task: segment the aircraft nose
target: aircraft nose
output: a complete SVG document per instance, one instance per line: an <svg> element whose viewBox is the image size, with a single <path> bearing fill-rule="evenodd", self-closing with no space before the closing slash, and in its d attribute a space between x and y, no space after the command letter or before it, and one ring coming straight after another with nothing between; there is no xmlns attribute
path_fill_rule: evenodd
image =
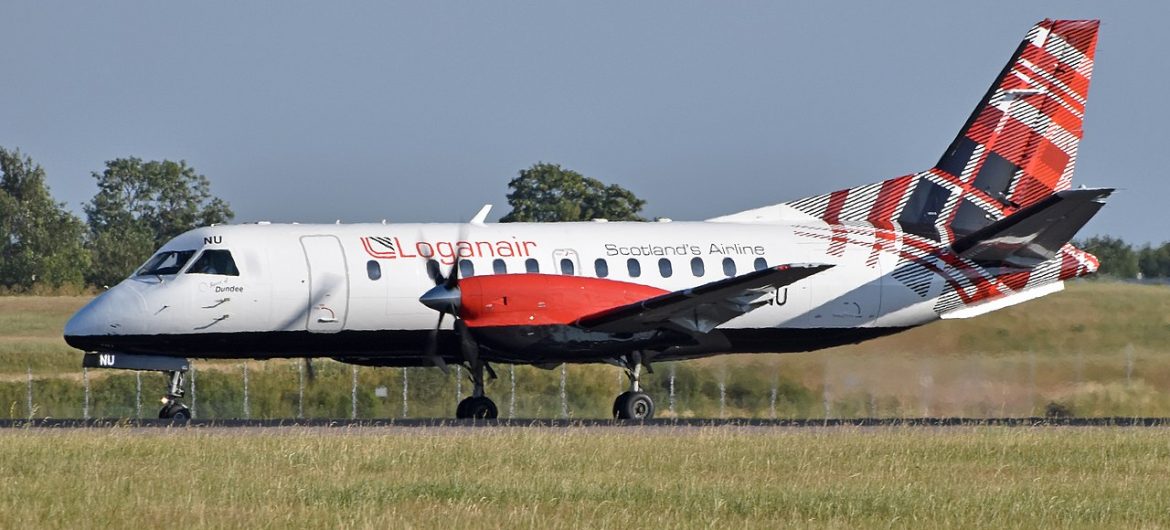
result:
<svg viewBox="0 0 1170 530"><path fill-rule="evenodd" d="M141 324L141 317L146 311L145 299L132 285L120 284L100 295L74 314L65 325L64 333L67 343L76 348L77 337L127 334L136 331L132 329Z"/></svg>
<svg viewBox="0 0 1170 530"><path fill-rule="evenodd" d="M458 286L451 287L441 284L430 289L419 298L419 301L426 306L436 311L454 314L458 314L460 307L461 297L461 293Z"/></svg>
<svg viewBox="0 0 1170 530"><path fill-rule="evenodd" d="M104 304L99 304L100 297L91 301L75 313L67 322L64 328L64 335L66 342L77 348L76 337L90 336L103 333L106 321Z"/></svg>

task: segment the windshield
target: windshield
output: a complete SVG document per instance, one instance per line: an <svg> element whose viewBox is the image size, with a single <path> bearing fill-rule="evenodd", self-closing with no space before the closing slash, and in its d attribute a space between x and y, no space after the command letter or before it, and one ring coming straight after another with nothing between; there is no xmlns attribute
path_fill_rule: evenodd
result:
<svg viewBox="0 0 1170 530"><path fill-rule="evenodd" d="M238 276L239 272L235 264L231 254L228 250L206 250L195 261L187 272L189 274L208 274L232 276Z"/></svg>
<svg viewBox="0 0 1170 530"><path fill-rule="evenodd" d="M166 251L158 253L139 269L136 275L140 276L151 275L168 275L177 274L192 256L196 252L193 250L185 250L181 251Z"/></svg>

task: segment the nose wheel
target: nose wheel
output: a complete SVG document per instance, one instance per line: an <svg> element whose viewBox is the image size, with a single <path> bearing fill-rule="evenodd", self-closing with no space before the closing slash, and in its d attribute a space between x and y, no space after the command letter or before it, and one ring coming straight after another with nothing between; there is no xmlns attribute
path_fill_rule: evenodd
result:
<svg viewBox="0 0 1170 530"><path fill-rule="evenodd" d="M169 383L167 393L162 400L163 406L159 413L159 418L172 420L178 422L186 422L190 420L192 416L190 410L182 403L177 400L183 396L182 383L183 385L183 372L179 371L168 371Z"/></svg>
<svg viewBox="0 0 1170 530"><path fill-rule="evenodd" d="M649 395L641 391L640 384L641 369L644 363L640 352L635 352L619 361L630 381L630 389L616 397L613 407L613 415L614 419L643 420L653 419L654 403Z"/></svg>
<svg viewBox="0 0 1170 530"><path fill-rule="evenodd" d="M179 422L185 422L191 420L191 414L189 409L183 404L177 401L170 401L163 406L159 413L159 419L170 419Z"/></svg>

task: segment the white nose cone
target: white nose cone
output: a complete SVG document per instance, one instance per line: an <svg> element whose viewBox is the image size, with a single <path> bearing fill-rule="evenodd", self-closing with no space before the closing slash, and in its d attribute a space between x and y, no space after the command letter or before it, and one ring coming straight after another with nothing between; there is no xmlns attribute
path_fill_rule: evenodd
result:
<svg viewBox="0 0 1170 530"><path fill-rule="evenodd" d="M64 329L64 334L67 340L72 337L99 335L108 333L108 319L106 313L106 305L103 300L107 293L103 293L75 313L67 322Z"/></svg>
<svg viewBox="0 0 1170 530"><path fill-rule="evenodd" d="M136 328L142 326L142 317L146 310L145 301L134 285L124 282L100 295L73 315L65 325L64 334L67 340L71 337L129 334L137 332Z"/></svg>

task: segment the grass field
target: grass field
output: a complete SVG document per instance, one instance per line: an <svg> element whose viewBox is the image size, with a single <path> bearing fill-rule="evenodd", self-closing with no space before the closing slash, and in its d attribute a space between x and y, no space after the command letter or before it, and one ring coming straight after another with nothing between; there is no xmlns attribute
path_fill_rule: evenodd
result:
<svg viewBox="0 0 1170 530"><path fill-rule="evenodd" d="M1170 437L1165 429L1083 428L671 429L623 428L568 428L279 430L261 431L84 429L55 431L19 430L0 432L0 528L105 528L111 527L316 528L772 528L796 526L818 528L897 527L934 528L1158 528L1170 526Z"/></svg>
<svg viewBox="0 0 1170 530"><path fill-rule="evenodd" d="M1100 282L1072 282L1064 292L973 319L941 322L862 344L802 354L725 356L660 367L645 379L662 415L668 414L668 374L678 372L674 415L708 417L780 417L997 416L1041 416L1054 403L1082 416L1170 416L1170 287ZM70 314L89 300L85 297L0 297L0 417L28 417L26 371L35 374L33 415L80 416L82 412L80 354L63 343L60 331ZM284 361L250 362L252 381L251 417L287 417L297 412L297 364ZM570 416L579 418L607 416L612 398L624 384L616 369L606 366L570 366L565 390ZM239 417L243 415L241 362L200 362L202 417ZM559 373L527 367L517 368L516 415L523 417L556 417L561 413ZM361 368L358 417L387 417L401 414L402 374L398 369ZM413 369L408 392L412 415L450 415L459 387L454 376L444 377L435 370ZM349 368L330 361L319 361L320 380L305 414L347 417L350 413ZM91 415L124 416L136 410L133 375L90 370L94 400ZM488 391L505 409L511 382L505 377L489 384ZM144 377L147 400L153 403L161 384L153 374ZM390 398L374 398L375 387L385 387Z"/></svg>

